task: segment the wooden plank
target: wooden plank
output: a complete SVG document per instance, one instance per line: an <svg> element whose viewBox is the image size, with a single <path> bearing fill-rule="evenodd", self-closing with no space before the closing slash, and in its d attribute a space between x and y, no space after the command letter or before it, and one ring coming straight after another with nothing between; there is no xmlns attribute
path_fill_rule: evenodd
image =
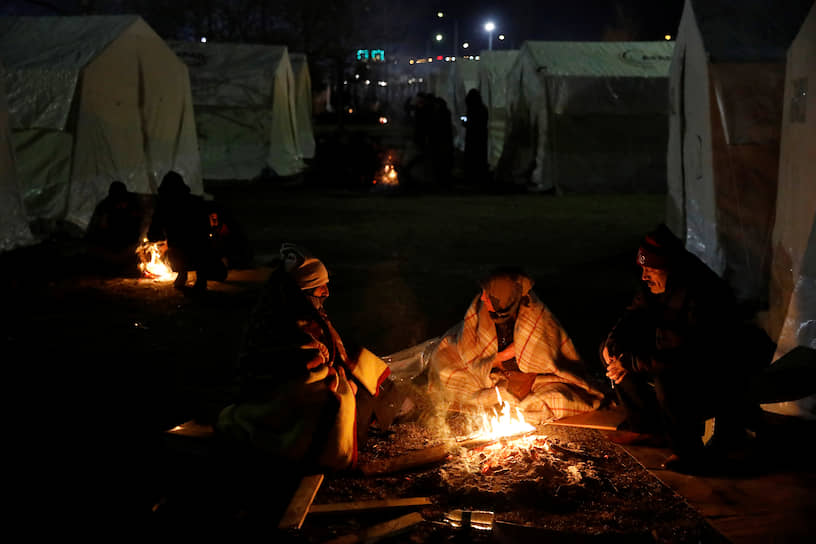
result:
<svg viewBox="0 0 816 544"><path fill-rule="evenodd" d="M302 479L289 504L279 524L279 528L284 529L300 529L304 521L306 516L309 512L313 501L324 478L324 474L306 475L303 479Z"/></svg>
<svg viewBox="0 0 816 544"><path fill-rule="evenodd" d="M582 414L567 417L546 423L549 425L565 426L605 430L616 430L619 424L625 420L625 412L619 408L607 408L600 410L596 410Z"/></svg>
<svg viewBox="0 0 816 544"><path fill-rule="evenodd" d="M411 497L409 498L400 498L373 500L323 504L312 504L308 513L334 513L358 511L414 506L422 506L431 504L430 497Z"/></svg>
<svg viewBox="0 0 816 544"><path fill-rule="evenodd" d="M345 535L329 541L324 544L356 544L362 542L370 543L385 537L391 536L417 524L424 520L421 514L414 512L395 519L370 527L358 534Z"/></svg>

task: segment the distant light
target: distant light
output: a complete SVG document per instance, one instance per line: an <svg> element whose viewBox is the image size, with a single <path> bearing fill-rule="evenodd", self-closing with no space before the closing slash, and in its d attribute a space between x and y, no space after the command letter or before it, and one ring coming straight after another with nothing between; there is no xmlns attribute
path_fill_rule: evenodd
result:
<svg viewBox="0 0 816 544"><path fill-rule="evenodd" d="M667 33L664 37L665 40L668 41L672 39L672 36L668 34Z"/></svg>
<svg viewBox="0 0 816 544"><path fill-rule="evenodd" d="M378 81L378 85L382 87L385 87L389 84L385 81Z"/></svg>
<svg viewBox="0 0 816 544"><path fill-rule="evenodd" d="M443 18L444 16L444 12L440 11L438 11L436 15L437 15L438 18Z"/></svg>
<svg viewBox="0 0 816 544"><path fill-rule="evenodd" d="M476 55L475 58L475 60L478 60L476 61L480 60L480 56L478 55Z"/></svg>
<svg viewBox="0 0 816 544"><path fill-rule="evenodd" d="M439 33L435 36L436 41L442 41L443 37L443 35Z"/></svg>
<svg viewBox="0 0 816 544"><path fill-rule="evenodd" d="M413 60L415 59L410 59L409 62L409 64L413 65L415 61Z"/></svg>
<svg viewBox="0 0 816 544"><path fill-rule="evenodd" d="M380 117L379 118L379 124L384 125L388 123L388 118L383 116L382 116Z"/></svg>
<svg viewBox="0 0 816 544"><path fill-rule="evenodd" d="M343 83L344 85L348 85L348 81L346 80L344 80Z"/></svg>
<svg viewBox="0 0 816 544"><path fill-rule="evenodd" d="M444 60L447 62L450 62L451 61L451 57L450 56L446 56Z"/></svg>
<svg viewBox="0 0 816 544"><path fill-rule="evenodd" d="M433 62L433 58L431 57L430 57L426 60L429 62Z"/></svg>
<svg viewBox="0 0 816 544"><path fill-rule="evenodd" d="M370 84L370 80L365 80L365 85L369 85Z"/></svg>
<svg viewBox="0 0 816 544"><path fill-rule="evenodd" d="M444 57L442 55L438 55L435 60L442 61Z"/></svg>
<svg viewBox="0 0 816 544"><path fill-rule="evenodd" d="M352 114L354 110L352 109L354 108L348 108L348 113L351 114Z"/></svg>
<svg viewBox="0 0 816 544"><path fill-rule="evenodd" d="M487 22L484 27L484 29L488 32L492 32L494 29L495 31L495 24L492 22Z"/></svg>
<svg viewBox="0 0 816 544"><path fill-rule="evenodd" d="M359 79L360 77L360 75L359 74L355 74L355 79Z"/></svg>
<svg viewBox="0 0 816 544"><path fill-rule="evenodd" d="M498 40L503 41L505 39L505 35L504 34L500 34L498 37Z"/></svg>
<svg viewBox="0 0 816 544"><path fill-rule="evenodd" d="M456 61L456 57L454 56L452 56L451 59L452 61Z"/></svg>
<svg viewBox="0 0 816 544"><path fill-rule="evenodd" d="M207 38L203 36L200 39L201 43L205 43L207 42Z"/></svg>
<svg viewBox="0 0 816 544"><path fill-rule="evenodd" d="M464 42L462 45L463 48L465 49L469 48L469 42Z"/></svg>
<svg viewBox="0 0 816 544"><path fill-rule="evenodd" d="M418 79L419 83L421 83L425 80L421 77Z"/></svg>

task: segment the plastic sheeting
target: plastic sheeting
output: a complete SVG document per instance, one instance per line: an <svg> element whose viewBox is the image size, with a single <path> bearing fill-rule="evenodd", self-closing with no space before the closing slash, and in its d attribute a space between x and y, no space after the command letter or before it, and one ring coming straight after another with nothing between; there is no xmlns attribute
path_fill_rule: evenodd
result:
<svg viewBox="0 0 816 544"><path fill-rule="evenodd" d="M287 48L283 46L225 43L173 42L169 45L188 66L196 115L196 124L201 152L203 174L206 179L229 180L243 180L255 178L268 168L281 177L300 173L304 167L300 151L295 96L295 81Z"/></svg>
<svg viewBox="0 0 816 544"><path fill-rule="evenodd" d="M813 159L816 155L816 93L811 91L816 84L816 6L814 6L790 48L787 57L779 168L778 191L772 240L773 251L767 331L772 338L778 338L775 361L799 346L816 349L816 185L813 172ZM816 419L816 395L800 400L764 406L767 411Z"/></svg>
<svg viewBox="0 0 816 544"><path fill-rule="evenodd" d="M803 20L802 2L780 4L765 0L750 0L745 3L687 0L682 15L670 72L671 113L669 122L667 223L673 231L685 241L686 247L729 283L741 301L760 307L768 302L767 288L771 267L771 240L776 204L779 144L785 69L784 54Z"/></svg>
<svg viewBox="0 0 816 544"><path fill-rule="evenodd" d="M507 121L505 141L497 169L499 180L506 182L531 184L542 191L552 189L579 192L655 192L665 190L666 143L668 116L668 72L674 44L670 42L537 42L524 42L507 77Z"/></svg>
<svg viewBox="0 0 816 544"><path fill-rule="evenodd" d="M5 70L0 62L0 252L4 252L21 246L31 244L34 240L28 222L18 184L16 165L9 124L9 116L3 83Z"/></svg>
<svg viewBox="0 0 816 544"><path fill-rule="evenodd" d="M500 51L482 51L480 56L478 79L478 88L488 111L488 163L492 169L496 167L503 149L507 114L507 74L518 56L518 50L504 50Z"/></svg>
<svg viewBox="0 0 816 544"><path fill-rule="evenodd" d="M296 122L298 129L298 143L300 151L302 157L309 159L315 157L315 144L313 120L312 85L307 56L303 53L289 52L295 83L295 94Z"/></svg>
<svg viewBox="0 0 816 544"><path fill-rule="evenodd" d="M7 71L6 81L15 147L25 206L30 216L38 219L61 220L86 228L96 204L106 196L111 181L122 180L132 192L145 194L154 193L164 174L171 169L179 172L195 194L203 194L198 149L187 70L159 36L139 16L80 16L76 17L20 17L0 18L0 48Z"/></svg>

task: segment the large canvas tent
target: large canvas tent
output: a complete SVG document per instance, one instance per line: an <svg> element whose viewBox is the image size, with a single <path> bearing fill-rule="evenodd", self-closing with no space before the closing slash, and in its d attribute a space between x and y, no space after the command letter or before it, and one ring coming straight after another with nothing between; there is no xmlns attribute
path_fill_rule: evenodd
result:
<svg viewBox="0 0 816 544"><path fill-rule="evenodd" d="M186 68L158 35L139 16L30 17L0 17L0 55L6 67L6 85L13 140L26 211L31 218L64 221L85 229L96 205L105 196L112 181L121 180L131 191L144 194L154 193L164 174L171 169L179 172L195 194L203 193L188 74Z"/></svg>
<svg viewBox="0 0 816 544"><path fill-rule="evenodd" d="M204 178L216 180L241 180L252 179L270 170L272 175L287 176L299 173L305 167L300 153L295 98L295 82L288 51L285 46L227 43L171 42L170 46L189 68Z"/></svg>
<svg viewBox="0 0 816 544"><path fill-rule="evenodd" d="M310 159L315 157L315 143L313 123L313 105L311 76L306 53L289 52L293 72L295 95L295 116L297 128L299 150L303 158Z"/></svg>
<svg viewBox="0 0 816 544"><path fill-rule="evenodd" d="M488 164L495 170L503 149L507 111L507 74L518 56L519 50L498 50L494 51L482 51L478 65L478 88L488 111Z"/></svg>
<svg viewBox="0 0 816 544"><path fill-rule="evenodd" d="M741 301L760 307L766 303L770 268L771 240L776 204L780 130L782 118L786 52L803 21L811 0L783 2L771 0L747 0L737 3L724 0L687 0L684 5L670 71L670 96L671 106L667 160L667 224L685 243L687 248L730 284Z"/></svg>
<svg viewBox="0 0 816 544"><path fill-rule="evenodd" d="M500 181L532 185L539 190L560 190L578 192L665 191L665 166L668 113L668 71L674 44L669 42L565 42L527 41L520 47L517 59L508 73L507 94L508 115L503 153L496 173Z"/></svg>
<svg viewBox="0 0 816 544"><path fill-rule="evenodd" d="M0 252L7 251L33 242L33 238L28 222L18 184L18 179L9 123L9 116L3 83L5 71L0 61Z"/></svg>
<svg viewBox="0 0 816 544"><path fill-rule="evenodd" d="M813 163L816 156L816 93L807 91L816 81L816 5L814 5L787 53L780 150L778 188L772 242L773 247L767 331L777 342L776 361L801 345L816 350L816 183L813 171ZM801 400L765 405L766 410L778 413L816 418L816 397L812 396Z"/></svg>

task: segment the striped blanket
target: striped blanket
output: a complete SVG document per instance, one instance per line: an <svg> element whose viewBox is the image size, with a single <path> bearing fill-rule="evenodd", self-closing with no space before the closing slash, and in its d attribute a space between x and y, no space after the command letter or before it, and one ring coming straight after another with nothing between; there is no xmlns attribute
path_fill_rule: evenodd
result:
<svg viewBox="0 0 816 544"><path fill-rule="evenodd" d="M496 386L503 400L519 408L529 422L536 424L593 410L599 406L604 395L582 377L585 373L584 365L567 333L546 305L531 290L528 300L520 306L514 330L514 342L516 361L521 371L537 374L530 393L521 400L509 392L497 373L491 373L497 353L498 342L495 325L479 296L470 304L463 321L446 334L437 346L431 358L431 367L437 384L448 398L467 406L490 406L497 403Z"/></svg>

